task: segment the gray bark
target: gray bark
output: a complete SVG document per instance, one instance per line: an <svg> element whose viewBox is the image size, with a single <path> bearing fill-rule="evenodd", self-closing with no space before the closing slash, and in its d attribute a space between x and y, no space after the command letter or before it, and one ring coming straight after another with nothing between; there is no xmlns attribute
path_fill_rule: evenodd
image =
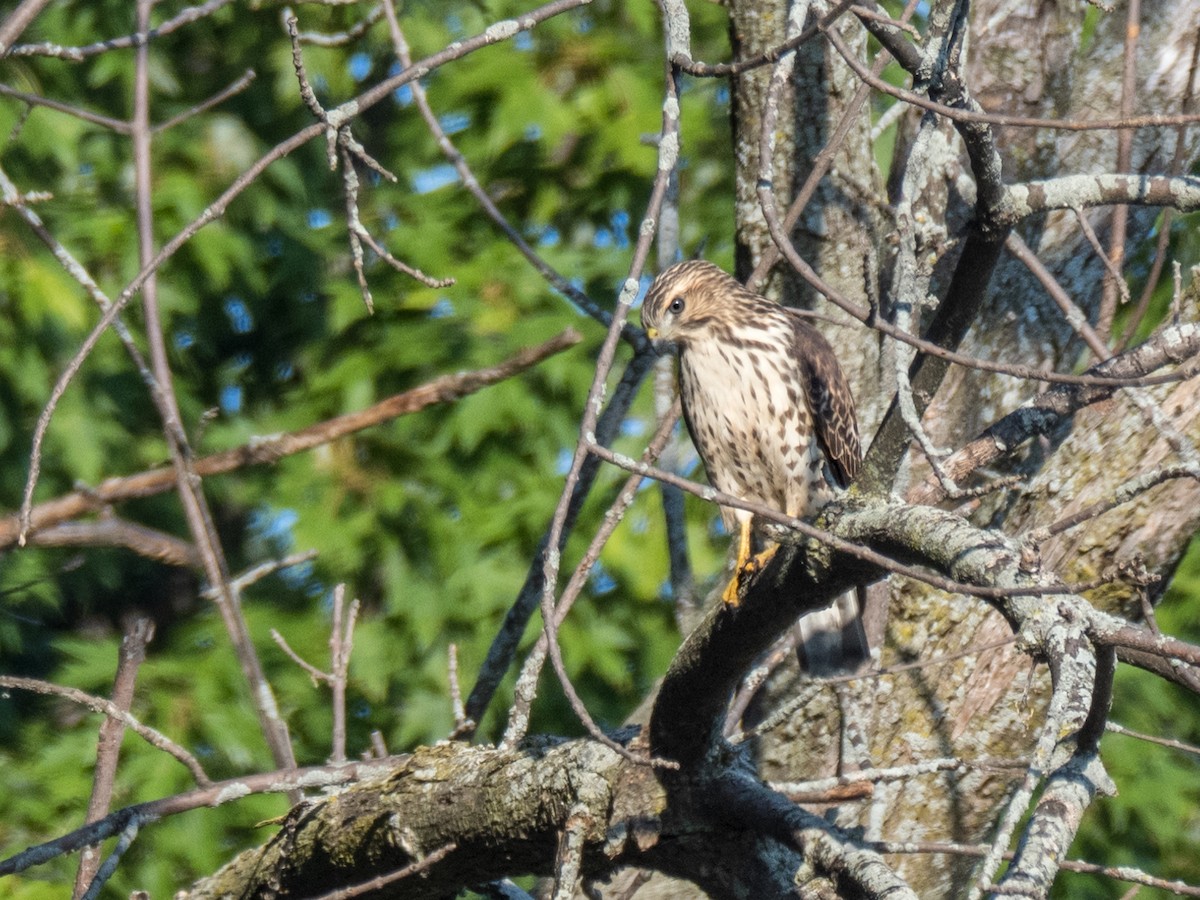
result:
<svg viewBox="0 0 1200 900"><path fill-rule="evenodd" d="M1049 696L1048 673L1012 645L929 669L918 669L855 692L827 687L757 745L760 772L769 781L794 782L862 764L893 766L941 756L975 759L1025 757ZM1120 59L1124 12L1103 16L1086 50L1079 50L1085 6L1068 2L1019 7L984 2L972 4L967 80L973 95L987 109L1020 115L1066 118L1114 117L1120 109ZM1055 431L1053 455L1036 442L1003 463L1000 469L1037 473L1026 489L986 498L974 517L1016 536L1113 494L1122 481L1176 457L1162 434L1122 397L1113 404L1087 410ZM829 810L841 824L865 827L868 836L913 840L975 841L988 833L1019 772L982 768L963 773L936 773L875 788L872 798ZM1139 553L1152 573L1168 578L1198 525L1196 483L1185 479L1170 482L1089 524L1040 545L1042 564L1065 579L1086 581ZM961 351L973 356L1069 371L1084 349L1065 318L1022 263L1002 256ZM948 123L930 135L922 170L910 173L920 227L914 227L912 257L925 266L908 281L942 297L959 257L977 190L960 139ZM953 654L1012 634L1004 618L976 599L943 594L906 579L889 580L889 621L881 665ZM1195 4L1158 2L1143 5L1136 114L1179 112L1198 14ZM1007 183L1116 170L1116 132L1004 128L995 133ZM955 448L1037 394L1036 384L952 366L923 420L935 445ZM1020 231L1088 316L1095 320L1104 270L1070 210L1035 215ZM977 862L950 856L901 856L892 861L921 896L960 896ZM1136 132L1132 168L1139 173L1168 172L1177 132L1157 129ZM1191 382L1151 391L1176 429L1194 439L1199 435ZM776 678L752 713L761 718L805 689L806 678L794 669ZM822 238L809 228L796 237L806 259L832 281L845 275L845 265L804 244ZM1108 585L1087 595L1104 609L1135 612L1136 592L1127 585ZM895 384L885 373L855 383L868 409L889 397ZM919 116L914 114L897 150L890 200L896 202ZM1144 239L1159 209L1132 209L1126 254ZM798 127L797 158L811 159L821 129ZM850 758L844 732L848 724L868 734L866 752ZM846 251L863 233L844 224L824 240ZM1112 207L1088 210L1089 220L1105 245ZM805 221L820 221L831 193L819 192ZM929 471L918 453L909 464L911 484L924 479ZM849 170L862 183L871 156L860 154ZM1196 131L1184 131L1185 160L1196 159ZM919 310L925 298L919 293L905 298ZM880 279L885 286L906 283L899 277ZM884 245L877 258L892 258Z"/></svg>

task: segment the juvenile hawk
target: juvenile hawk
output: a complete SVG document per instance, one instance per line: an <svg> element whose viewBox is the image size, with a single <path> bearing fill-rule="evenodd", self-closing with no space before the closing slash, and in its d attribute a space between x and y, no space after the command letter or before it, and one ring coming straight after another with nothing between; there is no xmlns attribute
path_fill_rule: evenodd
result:
<svg viewBox="0 0 1200 900"><path fill-rule="evenodd" d="M673 265L658 276L647 293L642 310L642 324L651 338L674 343L679 351L682 404L689 430L712 483L718 490L799 517L813 513L833 497L833 485L844 488L856 477L862 460L853 397L829 342L796 312L753 293L712 263L688 261ZM776 546L751 559L751 512L722 507L722 517L730 533L738 526L738 553L734 576L722 595L726 603L736 606L741 578L767 562Z"/></svg>

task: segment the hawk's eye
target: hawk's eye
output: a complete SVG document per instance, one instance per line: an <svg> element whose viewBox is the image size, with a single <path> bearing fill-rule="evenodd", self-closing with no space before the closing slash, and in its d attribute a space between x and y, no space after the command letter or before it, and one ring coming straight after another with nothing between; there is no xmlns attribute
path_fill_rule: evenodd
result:
<svg viewBox="0 0 1200 900"><path fill-rule="evenodd" d="M684 299L681 297L675 297L668 307L668 311L673 314L678 315L684 308Z"/></svg>

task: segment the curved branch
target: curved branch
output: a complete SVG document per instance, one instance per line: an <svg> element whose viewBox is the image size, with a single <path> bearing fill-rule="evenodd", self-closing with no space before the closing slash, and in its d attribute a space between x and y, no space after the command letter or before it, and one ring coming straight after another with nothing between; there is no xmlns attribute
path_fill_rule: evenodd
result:
<svg viewBox="0 0 1200 900"><path fill-rule="evenodd" d="M598 849L604 844L622 757L595 742L580 740L538 750L506 751L453 744L419 750L383 779L356 785L331 798L294 807L277 834L257 849L243 854L222 870L194 886L188 896L195 899L226 896L252 897L284 895L311 896L400 870L452 843L456 847L424 869L420 879L390 883L388 897L440 896L467 885L487 882L521 871L550 874L560 831L572 810L586 809L591 823L582 836L588 851L583 858L585 874L593 874L612 865Z"/></svg>
<svg viewBox="0 0 1200 900"><path fill-rule="evenodd" d="M187 767L198 784L208 786L212 783L198 760L184 748L158 731L143 724L126 710L110 700L92 695L77 689L37 679L16 676L0 675L0 688L8 688L61 697L104 715L128 728L153 746L167 753ZM0 876L6 873L0 865Z"/></svg>

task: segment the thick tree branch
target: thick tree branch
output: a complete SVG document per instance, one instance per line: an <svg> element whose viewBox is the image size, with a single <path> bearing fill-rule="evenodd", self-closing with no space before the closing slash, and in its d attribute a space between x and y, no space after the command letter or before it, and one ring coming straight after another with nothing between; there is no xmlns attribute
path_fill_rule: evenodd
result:
<svg viewBox="0 0 1200 900"><path fill-rule="evenodd" d="M1015 225L1032 215L1054 209L1081 209L1110 205L1132 205L1170 208L1180 212L1190 212L1200 209L1200 178L1185 176L1147 175L1106 173L1073 175L1041 181L1034 181L1008 186L1008 205L999 219L1002 224Z"/></svg>
<svg viewBox="0 0 1200 900"><path fill-rule="evenodd" d="M584 878L605 880L617 869L631 864L688 878L717 897L748 891L755 897L789 894L797 877L835 879L853 896L913 897L874 851L862 849L746 774L735 758L697 779L674 776L661 785L654 773L591 739L518 749L500 750L454 743L417 751L385 778L358 784L335 796L295 807L274 837L192 888L188 898L263 897L294 893L312 897L350 885L373 885L376 878L428 859L420 879L389 879L386 896L394 898L438 896L515 873L552 874L564 831L571 833L573 864Z"/></svg>
<svg viewBox="0 0 1200 900"><path fill-rule="evenodd" d="M592 741L576 741L543 748L506 752L454 743L418 751L383 780L355 785L335 797L295 807L274 838L193 887L188 896L196 900L234 895L245 898L291 894L313 896L398 870L453 842L457 848L423 871L421 878L397 881L388 886L388 897L424 897L455 893L460 887L496 880L516 872L551 873L559 833L573 811L586 810L591 826L584 829L583 872L594 875L608 870L611 864L603 853L618 774L624 763L620 755ZM618 843L610 849L618 858L623 850Z"/></svg>

